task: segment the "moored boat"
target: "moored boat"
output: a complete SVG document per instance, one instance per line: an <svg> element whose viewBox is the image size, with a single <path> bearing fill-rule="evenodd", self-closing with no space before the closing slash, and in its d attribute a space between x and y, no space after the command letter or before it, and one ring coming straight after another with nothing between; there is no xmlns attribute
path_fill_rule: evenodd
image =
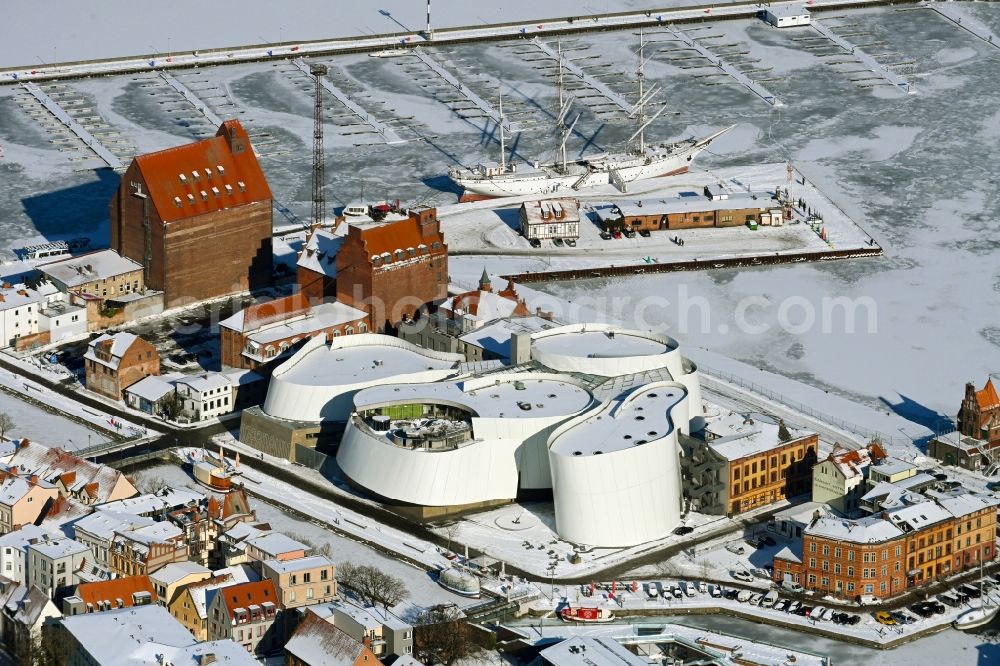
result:
<svg viewBox="0 0 1000 666"><path fill-rule="evenodd" d="M445 589L462 596L473 598L479 598L481 594L481 586L479 578L470 571L459 567L449 567L439 572L437 579L438 584Z"/></svg>
<svg viewBox="0 0 1000 666"><path fill-rule="evenodd" d="M980 607L970 609L959 615L953 623L954 628L961 630L969 630L978 628L989 624L997 615L1000 611L1000 607L985 605Z"/></svg>
<svg viewBox="0 0 1000 666"><path fill-rule="evenodd" d="M562 609L559 613L560 619L566 622L587 623L604 623L613 621L616 617L611 611L603 607L569 607Z"/></svg>

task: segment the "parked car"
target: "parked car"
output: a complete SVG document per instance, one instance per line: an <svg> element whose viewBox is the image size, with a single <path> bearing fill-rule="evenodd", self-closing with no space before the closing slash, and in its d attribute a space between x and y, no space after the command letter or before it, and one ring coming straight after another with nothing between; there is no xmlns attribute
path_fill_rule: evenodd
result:
<svg viewBox="0 0 1000 666"><path fill-rule="evenodd" d="M752 593L749 599L749 604L752 605L757 606L761 603L764 598L764 595L758 592Z"/></svg>
<svg viewBox="0 0 1000 666"><path fill-rule="evenodd" d="M899 624L910 624L914 622L915 618L901 611L890 611L891 617Z"/></svg>
<svg viewBox="0 0 1000 666"><path fill-rule="evenodd" d="M690 533L694 531L694 527L683 525L677 527L673 530L673 534L682 536Z"/></svg>
<svg viewBox="0 0 1000 666"><path fill-rule="evenodd" d="M788 605L786 609L787 612L793 614L797 614L802 605L798 600L792 600Z"/></svg>
<svg viewBox="0 0 1000 666"><path fill-rule="evenodd" d="M608 232L607 231L603 231L598 235L604 240L608 240L612 239L612 235Z"/></svg>
<svg viewBox="0 0 1000 666"><path fill-rule="evenodd" d="M735 579L745 582L753 582L754 578L752 574L744 570L740 569L730 571L730 575Z"/></svg>
<svg viewBox="0 0 1000 666"><path fill-rule="evenodd" d="M790 600L785 599L781 599L773 606L774 610L783 612L787 610L791 602Z"/></svg>
<svg viewBox="0 0 1000 666"><path fill-rule="evenodd" d="M647 596L652 599L657 599L660 595L660 591L657 582L648 582L646 585Z"/></svg>
<svg viewBox="0 0 1000 666"><path fill-rule="evenodd" d="M957 597L950 594L945 593L937 595L936 599L941 602L949 606L953 607L957 607L961 605L960 601Z"/></svg>
<svg viewBox="0 0 1000 666"><path fill-rule="evenodd" d="M879 623L884 625L891 626L898 624L896 621L888 611L879 611L874 614L875 620Z"/></svg>
<svg viewBox="0 0 1000 666"><path fill-rule="evenodd" d="M703 581L701 581L698 586L699 590L702 594L707 594L708 592L708 586L707 582Z"/></svg>
<svg viewBox="0 0 1000 666"><path fill-rule="evenodd" d="M924 618L930 617L934 614L934 610L925 602L920 602L910 606L909 610L918 616Z"/></svg>
<svg viewBox="0 0 1000 666"><path fill-rule="evenodd" d="M810 619L818 621L821 620L828 609L821 606L817 606L812 608L807 615Z"/></svg>
<svg viewBox="0 0 1000 666"><path fill-rule="evenodd" d="M794 611L795 614L800 616L809 617L813 610L812 606L805 605L801 605Z"/></svg>
<svg viewBox="0 0 1000 666"><path fill-rule="evenodd" d="M772 546L776 545L775 539L769 535L765 534L760 537L759 541L767 546Z"/></svg>
<svg viewBox="0 0 1000 666"><path fill-rule="evenodd" d="M622 238L622 232L618 230L616 230L612 232L612 237L617 240Z"/></svg>
<svg viewBox="0 0 1000 666"><path fill-rule="evenodd" d="M967 594L969 597L974 599L979 598L983 595L980 587L967 584L962 584L958 589Z"/></svg>
<svg viewBox="0 0 1000 666"><path fill-rule="evenodd" d="M633 238L636 236L636 232L634 230L630 229L625 229L623 233L628 238Z"/></svg>
<svg viewBox="0 0 1000 666"><path fill-rule="evenodd" d="M721 598L723 595L723 591L720 585L715 584L710 587L710 593L711 597L716 598Z"/></svg>
<svg viewBox="0 0 1000 666"><path fill-rule="evenodd" d="M540 248L541 246L541 242L539 239L535 238L530 238L529 241L530 246L534 248Z"/></svg>
<svg viewBox="0 0 1000 666"><path fill-rule="evenodd" d="M684 596L682 591L678 585L672 583L670 591L674 599L680 599Z"/></svg>
<svg viewBox="0 0 1000 666"><path fill-rule="evenodd" d="M802 593L806 590L802 585L796 582L788 580L784 580L781 584L781 588L789 592L796 593Z"/></svg>
<svg viewBox="0 0 1000 666"><path fill-rule="evenodd" d="M564 242L562 238L555 237L557 238L553 238L553 243L556 247L560 247L564 246Z"/></svg>
<svg viewBox="0 0 1000 666"><path fill-rule="evenodd" d="M743 555L745 552L745 548L740 544L727 544L725 547L728 551L738 555Z"/></svg>
<svg viewBox="0 0 1000 666"><path fill-rule="evenodd" d="M844 624L844 619L846 618L846 614L841 612L833 612L830 617L831 621L837 624Z"/></svg>
<svg viewBox="0 0 1000 666"><path fill-rule="evenodd" d="M696 584L692 582L688 581L681 581L681 585L683 586L684 592L687 597L691 597L695 596L696 588Z"/></svg>
<svg viewBox="0 0 1000 666"><path fill-rule="evenodd" d="M938 602L928 602L933 609L935 614L941 614L945 613L947 609L946 609L945 605Z"/></svg>
<svg viewBox="0 0 1000 666"><path fill-rule="evenodd" d="M862 618L860 616L852 614L847 614L848 616L847 620L844 624L854 625L858 624Z"/></svg>
<svg viewBox="0 0 1000 666"><path fill-rule="evenodd" d="M566 246L572 247L576 247L576 240L571 238L565 239Z"/></svg>
<svg viewBox="0 0 1000 666"><path fill-rule="evenodd" d="M728 600L732 600L737 598L741 590L735 589L730 589L726 590L723 596Z"/></svg>
<svg viewBox="0 0 1000 666"><path fill-rule="evenodd" d="M778 594L776 590L771 590L766 593L761 603L761 606L766 607L773 607L777 603L779 599Z"/></svg>
<svg viewBox="0 0 1000 666"><path fill-rule="evenodd" d="M970 599L969 595L959 589L951 590L951 594L957 598L961 604L967 603Z"/></svg>

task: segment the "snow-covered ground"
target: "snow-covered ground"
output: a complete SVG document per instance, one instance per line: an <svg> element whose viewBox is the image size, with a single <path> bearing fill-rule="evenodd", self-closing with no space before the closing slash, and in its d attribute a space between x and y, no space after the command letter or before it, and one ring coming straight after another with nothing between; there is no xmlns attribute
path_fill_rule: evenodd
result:
<svg viewBox="0 0 1000 666"><path fill-rule="evenodd" d="M721 259L747 256L869 248L869 236L811 184L787 180L786 164L780 163L707 170L696 168L687 174L663 179L652 179L631 184L629 195L625 197L609 186L580 191L578 197L585 206L599 207L619 203L630 204L641 198L647 202L673 198L683 193L701 193L706 184L724 183L734 191L773 192L776 185L790 188L792 200L802 199L824 218L825 241L798 215L787 225L776 227L762 226L753 232L747 226L654 232L648 238L640 237L601 240L599 224L587 210L581 211L580 236L575 247L557 247L545 240L541 248L532 249L525 238L517 232L520 201L538 197L517 197L503 200L502 208L495 201L442 207L438 211L451 253L463 255L503 255L504 269L508 273L567 269L616 265ZM476 261L473 256L462 256L462 262ZM681 247L671 240L680 237L685 243Z"/></svg>
<svg viewBox="0 0 1000 666"><path fill-rule="evenodd" d="M440 587L428 572L416 568L400 560L390 557L359 542L336 533L312 522L304 522L296 516L283 511L277 504L284 502L300 510L307 510L295 501L296 492L284 485L283 492L273 505L251 498L251 507L257 511L258 520L270 523L272 528L292 536L300 536L317 548L329 543L331 547L333 561L337 564L348 561L357 564L375 564L384 571L403 579L411 596L399 610L405 615L411 605L423 607L439 603L455 603L461 606L467 606L477 602L455 595ZM172 486L190 488L203 492L204 488L197 484L179 465L161 464L144 470L138 474L140 481L145 478L160 479ZM320 520L330 520L337 510L331 506L315 506L311 508ZM248 488L259 493L262 488L246 479Z"/></svg>

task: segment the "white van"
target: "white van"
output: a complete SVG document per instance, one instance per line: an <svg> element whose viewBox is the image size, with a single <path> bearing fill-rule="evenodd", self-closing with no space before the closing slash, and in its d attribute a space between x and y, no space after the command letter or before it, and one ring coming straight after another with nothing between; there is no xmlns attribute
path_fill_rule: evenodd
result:
<svg viewBox="0 0 1000 666"><path fill-rule="evenodd" d="M801 593L805 592L805 588L800 584L791 580L785 580L781 582L781 588L789 592L796 593Z"/></svg>

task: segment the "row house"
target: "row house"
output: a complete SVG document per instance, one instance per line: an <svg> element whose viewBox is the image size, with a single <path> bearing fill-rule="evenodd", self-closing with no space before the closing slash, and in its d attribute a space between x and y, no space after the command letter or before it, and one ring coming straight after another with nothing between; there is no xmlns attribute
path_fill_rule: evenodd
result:
<svg viewBox="0 0 1000 666"><path fill-rule="evenodd" d="M694 510L704 513L734 515L808 493L812 483L812 469L816 459L819 435L787 428L784 423L762 414L742 414L732 413L708 423L698 436L681 438L685 454L681 459L685 490Z"/></svg>
<svg viewBox="0 0 1000 666"><path fill-rule="evenodd" d="M97 510L73 523L73 535L76 540L90 547L97 562L104 565L108 564L113 541L117 533L130 531L153 525L155 521L150 517L110 510Z"/></svg>
<svg viewBox="0 0 1000 666"><path fill-rule="evenodd" d="M27 549L30 544L43 539L51 534L42 528L33 524L27 524L16 530L0 536L0 577L22 584L27 581Z"/></svg>
<svg viewBox="0 0 1000 666"><path fill-rule="evenodd" d="M17 440L13 454L0 458L0 462L10 467L17 466L19 475L34 475L56 486L60 496L88 506L110 502L138 495L137 490L122 472L111 467L91 462L55 447L50 448L25 439Z"/></svg>
<svg viewBox="0 0 1000 666"><path fill-rule="evenodd" d="M370 666L380 663L377 656L365 641L356 639L339 627L309 612L284 646L285 666Z"/></svg>
<svg viewBox="0 0 1000 666"><path fill-rule="evenodd" d="M34 346L43 345L84 334L87 330L87 310L73 304L68 296L59 291L53 284L43 283L33 287L22 284L3 283L0 287L0 348L12 347L17 350L29 349Z"/></svg>
<svg viewBox="0 0 1000 666"><path fill-rule="evenodd" d="M167 603L169 613L199 640L206 640L208 635L208 608L216 592L223 588L248 582L259 581L260 577L258 573L248 566L241 565L218 570L213 573L211 577L179 587Z"/></svg>
<svg viewBox="0 0 1000 666"><path fill-rule="evenodd" d="M189 547L184 538L184 531L168 521L161 521L148 526L128 531L116 533L112 540L108 565L111 570L121 576L146 575L172 562L188 561Z"/></svg>
<svg viewBox="0 0 1000 666"><path fill-rule="evenodd" d="M116 401L123 399L123 390L148 376L160 374L160 362L158 354L153 345L129 332L119 332L112 335L104 334L91 341L84 356L85 378L87 389Z"/></svg>
<svg viewBox="0 0 1000 666"><path fill-rule="evenodd" d="M928 497L912 494L900 498L898 506L886 507L881 513L856 520L820 517L806 528L801 543L781 550L774 558L773 575L776 582L791 580L802 584L806 589L851 600L863 595L890 597L993 560L996 556L997 516L997 499L969 494Z"/></svg>
<svg viewBox="0 0 1000 666"><path fill-rule="evenodd" d="M42 517L49 506L59 495L58 489L52 484L35 475L20 476L16 465L4 470L0 470L0 529L0 534L6 534L28 524L34 524Z"/></svg>
<svg viewBox="0 0 1000 666"><path fill-rule="evenodd" d="M158 604L167 608L178 593L188 585L206 580L213 576L212 570L195 562L187 561L170 563L147 575L156 594Z"/></svg>
<svg viewBox="0 0 1000 666"><path fill-rule="evenodd" d="M29 664L33 663L33 650L41 639L43 625L61 617L59 610L55 603L39 588L0 579L0 636L8 652L20 658L18 663Z"/></svg>
<svg viewBox="0 0 1000 666"><path fill-rule="evenodd" d="M337 587L334 563L326 556L310 556L287 560L267 560L262 562L263 577L271 580L279 595L281 605L285 608L293 608L330 601L337 596Z"/></svg>
<svg viewBox="0 0 1000 666"><path fill-rule="evenodd" d="M343 630L352 638L367 645L381 661L391 657L403 657L411 655L413 650L413 626L403 620L387 609L374 606L361 606L345 600L338 600L333 602L314 605L302 610L307 615L314 615Z"/></svg>
<svg viewBox="0 0 1000 666"><path fill-rule="evenodd" d="M78 585L73 595L63 599L63 613L68 616L86 613L102 612L122 608L155 604L158 600L154 587L147 575L116 578L111 580L86 583Z"/></svg>
<svg viewBox="0 0 1000 666"><path fill-rule="evenodd" d="M884 450L874 441L863 449L848 449L836 443L828 457L814 466L812 474L812 501L826 504L841 514L849 515L861 509L860 501L868 489L867 481L869 468L887 457Z"/></svg>
<svg viewBox="0 0 1000 666"><path fill-rule="evenodd" d="M70 538L47 537L29 544L26 551L27 569L27 586L36 587L52 599L60 599L71 591L73 587L86 580L81 574L86 568L87 562L93 562L94 558L91 548Z"/></svg>
<svg viewBox="0 0 1000 666"><path fill-rule="evenodd" d="M249 653L262 656L272 654L280 649L283 642L278 622L280 606L272 580L266 579L260 581L244 583L221 588L215 592L208 608L208 640L230 639L243 646Z"/></svg>

